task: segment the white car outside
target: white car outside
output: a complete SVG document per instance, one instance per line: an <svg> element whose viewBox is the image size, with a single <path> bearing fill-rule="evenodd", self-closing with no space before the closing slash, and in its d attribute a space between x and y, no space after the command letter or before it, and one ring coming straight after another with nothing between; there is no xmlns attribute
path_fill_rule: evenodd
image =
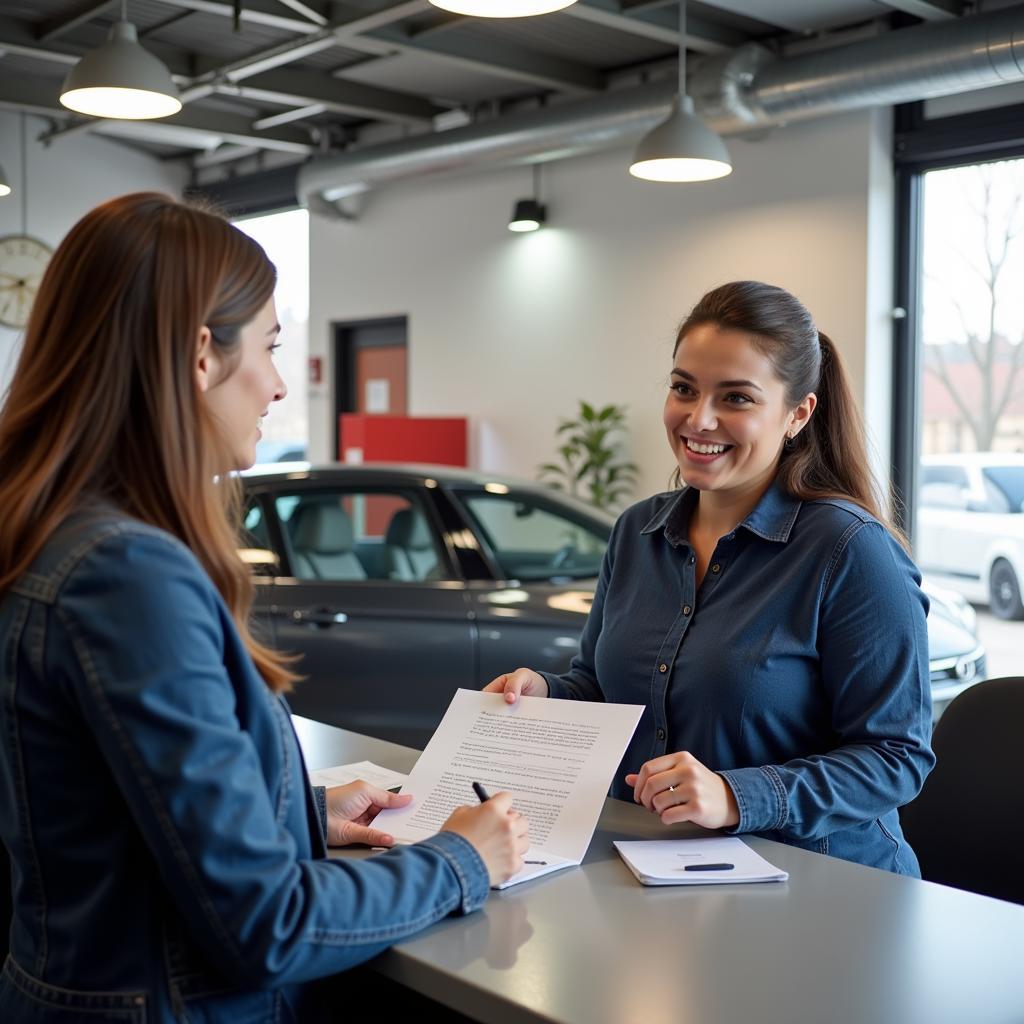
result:
<svg viewBox="0 0 1024 1024"><path fill-rule="evenodd" d="M931 579L962 594L970 602L989 605L995 615L1004 619L1024 619L1024 606L1021 589L1024 578L1024 454L979 452L924 456L921 461L915 551L919 566Z"/></svg>

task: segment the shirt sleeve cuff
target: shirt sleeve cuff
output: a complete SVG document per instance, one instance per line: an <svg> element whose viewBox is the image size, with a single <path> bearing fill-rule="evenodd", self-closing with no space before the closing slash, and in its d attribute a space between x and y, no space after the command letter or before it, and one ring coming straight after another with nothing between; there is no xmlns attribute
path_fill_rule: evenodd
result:
<svg viewBox="0 0 1024 1024"><path fill-rule="evenodd" d="M321 832L325 843L327 842L327 814L326 787L320 786L313 786L312 789Z"/></svg>
<svg viewBox="0 0 1024 1024"><path fill-rule="evenodd" d="M740 817L737 825L724 831L734 834L775 830L783 827L788 817L788 804L785 789L778 775L771 766L727 770L719 773L730 787L736 799Z"/></svg>
<svg viewBox="0 0 1024 1024"><path fill-rule="evenodd" d="M457 877L461 891L460 910L462 914L468 914L480 908L487 899L490 886L489 874L485 864L476 849L468 840L454 832L440 832L416 845L428 848L440 854L447 862Z"/></svg>
<svg viewBox="0 0 1024 1024"><path fill-rule="evenodd" d="M544 678L548 687L548 696L552 698L561 699L574 699L577 695L571 691L565 682L560 679L556 674L541 671L537 673Z"/></svg>

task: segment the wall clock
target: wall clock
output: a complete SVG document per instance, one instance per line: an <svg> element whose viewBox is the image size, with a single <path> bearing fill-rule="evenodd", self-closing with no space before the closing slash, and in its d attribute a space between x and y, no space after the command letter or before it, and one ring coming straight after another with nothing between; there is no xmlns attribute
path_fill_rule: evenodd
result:
<svg viewBox="0 0 1024 1024"><path fill-rule="evenodd" d="M0 324L15 328L22 328L26 325L31 307L47 264L52 254L51 248L41 241L25 234L0 237Z"/></svg>

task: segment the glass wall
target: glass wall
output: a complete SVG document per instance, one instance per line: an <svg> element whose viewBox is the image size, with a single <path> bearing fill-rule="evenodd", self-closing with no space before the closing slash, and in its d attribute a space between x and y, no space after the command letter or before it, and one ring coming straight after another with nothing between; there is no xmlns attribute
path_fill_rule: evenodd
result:
<svg viewBox="0 0 1024 1024"><path fill-rule="evenodd" d="M308 409L307 390L308 368L309 271L308 210L299 209L234 221L236 226L260 243L277 269L278 279L275 297L279 321L282 327L275 362L288 388L287 398L272 406L263 428L263 438L257 450L258 462L273 462L305 458L308 440Z"/></svg>
<svg viewBox="0 0 1024 1024"><path fill-rule="evenodd" d="M1024 674L1024 380L1024 158L924 170L920 178L920 227L916 290L920 298L917 319L918 454L914 553L928 581L968 601L977 611L977 633L987 652L988 676Z"/></svg>

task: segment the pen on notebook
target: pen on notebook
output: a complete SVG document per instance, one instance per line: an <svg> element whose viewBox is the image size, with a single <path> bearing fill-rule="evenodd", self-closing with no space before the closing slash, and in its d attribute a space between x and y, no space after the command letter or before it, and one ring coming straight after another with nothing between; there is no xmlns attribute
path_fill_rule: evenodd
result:
<svg viewBox="0 0 1024 1024"><path fill-rule="evenodd" d="M685 871L706 871L729 870L734 869L734 865L730 863L703 863L687 865L682 869Z"/></svg>

